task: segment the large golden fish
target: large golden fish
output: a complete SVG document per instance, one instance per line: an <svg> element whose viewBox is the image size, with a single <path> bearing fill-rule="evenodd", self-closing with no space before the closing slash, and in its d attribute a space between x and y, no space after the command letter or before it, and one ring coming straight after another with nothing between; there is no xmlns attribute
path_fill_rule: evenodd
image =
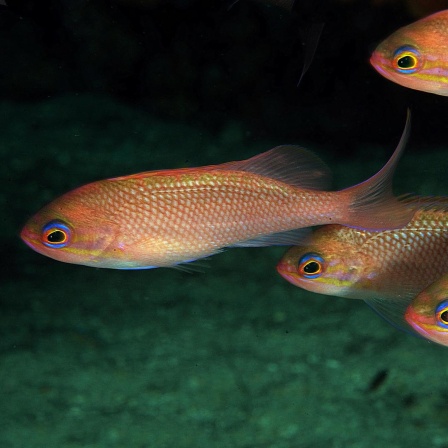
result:
<svg viewBox="0 0 448 448"><path fill-rule="evenodd" d="M328 177L328 170L318 158L306 150L288 146L281 146L247 160L203 167L147 172L94 182L69 192L47 205L28 221L21 233L22 239L37 252L60 261L104 268L135 269L176 265L209 256L228 246L255 246L297 243L300 233L296 229L322 224L335 223L371 229L395 228L407 224L413 213L393 197L391 190L392 175L404 147L408 132L407 126L396 150L387 164L374 176L361 184L336 192L320 191Z"/></svg>

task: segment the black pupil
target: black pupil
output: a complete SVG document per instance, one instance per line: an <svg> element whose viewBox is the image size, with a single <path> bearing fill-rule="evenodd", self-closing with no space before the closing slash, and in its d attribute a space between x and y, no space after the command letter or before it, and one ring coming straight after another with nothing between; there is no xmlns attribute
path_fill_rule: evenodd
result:
<svg viewBox="0 0 448 448"><path fill-rule="evenodd" d="M414 67L415 63L415 61L413 57L409 56L404 56L397 61L398 66L401 68L410 68Z"/></svg>
<svg viewBox="0 0 448 448"><path fill-rule="evenodd" d="M443 322L448 323L448 310L441 313L440 317Z"/></svg>
<svg viewBox="0 0 448 448"><path fill-rule="evenodd" d="M320 266L317 262L313 261L311 261L304 266L304 272L308 274L313 274L319 271L320 267Z"/></svg>
<svg viewBox="0 0 448 448"><path fill-rule="evenodd" d="M49 242L54 243L60 243L64 241L65 239L65 235L62 231L58 230L55 230L48 234L47 238Z"/></svg>

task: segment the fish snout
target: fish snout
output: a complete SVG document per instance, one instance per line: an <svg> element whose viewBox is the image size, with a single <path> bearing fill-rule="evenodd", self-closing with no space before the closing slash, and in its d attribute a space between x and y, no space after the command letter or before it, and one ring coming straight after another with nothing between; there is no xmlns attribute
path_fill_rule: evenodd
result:
<svg viewBox="0 0 448 448"><path fill-rule="evenodd" d="M430 340L434 340L430 328L434 326L432 319L427 317L416 311L415 307L411 303L407 308L404 315L404 319L413 330L417 333Z"/></svg>
<svg viewBox="0 0 448 448"><path fill-rule="evenodd" d="M25 225L21 231L20 233L20 237L24 243L28 245L30 248L35 249L37 243L39 239L37 234L33 231L27 226Z"/></svg>
<svg viewBox="0 0 448 448"><path fill-rule="evenodd" d="M297 273L297 267L289 262L284 260L280 260L276 267L277 271L284 279L293 284L297 283L295 279L296 279Z"/></svg>

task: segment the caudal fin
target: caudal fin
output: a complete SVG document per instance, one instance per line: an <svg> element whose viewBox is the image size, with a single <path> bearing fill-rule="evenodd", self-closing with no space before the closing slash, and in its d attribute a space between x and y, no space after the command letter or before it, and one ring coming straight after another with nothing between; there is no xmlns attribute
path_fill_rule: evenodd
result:
<svg viewBox="0 0 448 448"><path fill-rule="evenodd" d="M408 109L406 124L402 136L396 149L387 163L379 172L369 179L355 186L345 189L341 193L349 194L351 198L348 213L348 219L344 224L351 227L357 227L369 230L381 230L399 228L404 226L412 219L414 212L413 208L400 201L392 194L392 184L393 176L399 160L407 143L410 131L410 112Z"/></svg>

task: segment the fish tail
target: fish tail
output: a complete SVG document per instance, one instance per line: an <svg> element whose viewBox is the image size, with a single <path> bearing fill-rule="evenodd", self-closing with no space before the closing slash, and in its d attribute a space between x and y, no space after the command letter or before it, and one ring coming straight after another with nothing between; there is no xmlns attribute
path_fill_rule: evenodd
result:
<svg viewBox="0 0 448 448"><path fill-rule="evenodd" d="M392 156L383 168L376 174L369 179L359 184L341 191L350 196L349 203L348 218L344 224L351 227L358 227L370 230L380 230L400 228L406 225L412 218L415 210L399 200L393 195L392 188L392 181L395 170L408 140L410 129L410 111L408 110L407 118L405 127L399 143Z"/></svg>

